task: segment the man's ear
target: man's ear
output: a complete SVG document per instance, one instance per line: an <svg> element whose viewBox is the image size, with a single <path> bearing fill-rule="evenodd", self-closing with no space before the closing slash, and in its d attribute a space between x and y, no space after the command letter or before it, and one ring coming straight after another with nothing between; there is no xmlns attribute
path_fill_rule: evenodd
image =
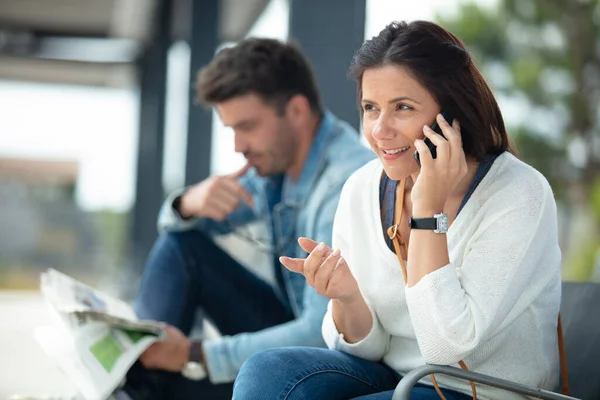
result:
<svg viewBox="0 0 600 400"><path fill-rule="evenodd" d="M288 118L293 125L299 127L305 124L309 119L312 112L309 101L305 96L301 95L294 95L288 102L286 106L286 114Z"/></svg>

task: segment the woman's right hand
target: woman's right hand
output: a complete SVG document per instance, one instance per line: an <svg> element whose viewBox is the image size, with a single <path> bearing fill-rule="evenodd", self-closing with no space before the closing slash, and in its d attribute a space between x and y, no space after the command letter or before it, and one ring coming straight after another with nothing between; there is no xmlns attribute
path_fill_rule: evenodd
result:
<svg viewBox="0 0 600 400"><path fill-rule="evenodd" d="M302 249L310 254L305 258L300 258L280 257L280 262L288 269L293 272L300 273L304 275L308 284L316 290L320 294L328 298L338 300L344 302L353 300L360 295L358 285L347 264L341 255L339 250L332 250L324 243L318 243L308 238L300 237L298 242Z"/></svg>

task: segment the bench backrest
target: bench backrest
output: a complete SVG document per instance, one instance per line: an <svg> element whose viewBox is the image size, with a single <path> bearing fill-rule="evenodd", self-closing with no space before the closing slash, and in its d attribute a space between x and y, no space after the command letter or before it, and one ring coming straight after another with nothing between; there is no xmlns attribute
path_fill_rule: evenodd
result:
<svg viewBox="0 0 600 400"><path fill-rule="evenodd" d="M571 395L582 399L591 400L600 399L600 283L564 282L562 288L561 315L569 376L569 383L571 391Z"/></svg>

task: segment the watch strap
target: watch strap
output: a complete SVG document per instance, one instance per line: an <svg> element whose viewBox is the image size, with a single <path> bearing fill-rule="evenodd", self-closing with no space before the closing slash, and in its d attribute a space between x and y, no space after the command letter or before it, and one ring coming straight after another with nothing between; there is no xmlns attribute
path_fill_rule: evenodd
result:
<svg viewBox="0 0 600 400"><path fill-rule="evenodd" d="M204 355L202 345L202 341L192 341L190 346L190 350L189 359L191 361L200 363L203 365L205 365Z"/></svg>
<svg viewBox="0 0 600 400"><path fill-rule="evenodd" d="M194 381L198 381L206 378L208 374L207 368L205 364L201 341L191 341L190 346L189 360L183 367L181 374L186 378Z"/></svg>
<svg viewBox="0 0 600 400"><path fill-rule="evenodd" d="M431 217L427 218L411 218L413 217L409 218L409 226L412 230L413 229L434 230L437 229L437 222L436 218Z"/></svg>

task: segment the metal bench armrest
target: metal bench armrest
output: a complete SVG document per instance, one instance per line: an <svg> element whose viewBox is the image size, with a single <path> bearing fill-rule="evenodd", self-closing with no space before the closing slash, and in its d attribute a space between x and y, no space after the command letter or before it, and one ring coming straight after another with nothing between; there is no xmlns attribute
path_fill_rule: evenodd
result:
<svg viewBox="0 0 600 400"><path fill-rule="evenodd" d="M411 371L405 375L397 386L393 396L393 400L409 400L411 390L418 381L424 377L431 374L442 374L487 385L496 387L517 393L546 400L581 400L575 398L546 390L527 386L522 384L509 381L470 371L466 371L461 369L449 366L428 364L417 368Z"/></svg>

